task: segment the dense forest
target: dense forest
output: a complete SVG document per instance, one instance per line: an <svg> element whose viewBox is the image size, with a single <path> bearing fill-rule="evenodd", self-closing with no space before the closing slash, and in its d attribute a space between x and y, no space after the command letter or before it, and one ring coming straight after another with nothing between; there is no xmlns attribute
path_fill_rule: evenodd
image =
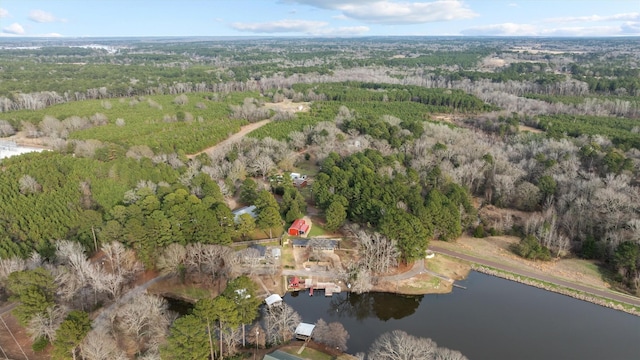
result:
<svg viewBox="0 0 640 360"><path fill-rule="evenodd" d="M228 247L260 231L263 237L276 239L286 225L306 214L307 205L318 208L329 230L347 233L355 225L363 231L361 249L368 235L394 246L384 253L405 264L423 257L431 239L453 241L464 233L474 236L509 234L523 239L513 252L530 259L577 257L596 259L618 289L637 295L640 290L640 78L640 41L582 40L545 40L544 46L532 40L400 38L372 40L355 47L353 39L128 42L117 39L93 39L104 46L79 48L80 40L29 40L30 49L16 48L10 38L0 42L0 142L43 146L50 150L0 159L0 280L5 298L21 301L15 315L33 335L35 350L53 345L52 357L98 359L98 341L106 338L110 358L127 358L120 345L127 336L139 339L128 346L147 358L188 358L189 351L198 351L198 358L237 354L239 331L258 317L258 303L240 301L237 290L256 291L244 266L250 250L238 255ZM219 298L198 301L192 314L174 319L163 302L148 295L118 309L104 325L87 314L114 301L131 287L143 268L194 280L206 273L228 285ZM287 323L267 312L263 339L248 339L262 346L287 341ZM313 169L313 179L304 191L280 179L302 168ZM243 127L264 120L265 124L236 142L213 147ZM256 207L256 215L235 220L229 200ZM507 212L501 218L482 216L487 206L528 214L521 222ZM98 266L89 258L102 255L109 266ZM293 104L300 109L290 111L274 105ZM370 263L370 274L382 271Z"/></svg>

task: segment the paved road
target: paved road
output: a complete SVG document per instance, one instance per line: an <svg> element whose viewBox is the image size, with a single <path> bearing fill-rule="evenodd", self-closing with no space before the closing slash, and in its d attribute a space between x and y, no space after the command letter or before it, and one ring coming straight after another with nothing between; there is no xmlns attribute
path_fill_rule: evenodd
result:
<svg viewBox="0 0 640 360"><path fill-rule="evenodd" d="M542 274L535 272L526 270L473 256L432 245L428 248L436 253L440 253L474 263L491 267L497 269L507 271L516 274L562 286L568 288L578 290L590 294L618 301L637 306L640 306L640 298L635 297L621 293L595 288L580 284L575 283L547 275Z"/></svg>
<svg viewBox="0 0 640 360"><path fill-rule="evenodd" d="M4 315L5 313L9 312L15 308L18 304L17 302L12 302L0 308L0 315Z"/></svg>

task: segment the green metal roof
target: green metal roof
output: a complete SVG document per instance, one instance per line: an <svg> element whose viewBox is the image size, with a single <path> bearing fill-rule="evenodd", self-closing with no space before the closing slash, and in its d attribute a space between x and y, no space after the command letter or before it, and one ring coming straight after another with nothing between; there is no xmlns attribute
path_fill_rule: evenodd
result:
<svg viewBox="0 0 640 360"><path fill-rule="evenodd" d="M264 356L263 360L302 360L301 358L279 350L277 350L273 352Z"/></svg>

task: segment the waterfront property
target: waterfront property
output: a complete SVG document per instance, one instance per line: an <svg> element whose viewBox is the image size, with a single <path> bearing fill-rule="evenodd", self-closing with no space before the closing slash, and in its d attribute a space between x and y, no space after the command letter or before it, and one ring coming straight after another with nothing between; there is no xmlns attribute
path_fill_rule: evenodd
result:
<svg viewBox="0 0 640 360"><path fill-rule="evenodd" d="M470 359L517 359L521 360L560 359L598 360L605 359L635 359L640 352L640 345L638 341L639 317L526 285L471 271L468 278L460 282L469 290L455 289L449 294L410 296L387 293L363 293L343 292L332 297L286 295L283 300L297 311L305 321L313 323L322 318L328 323L337 321L342 324L350 335L347 345L350 353L367 352L374 340L384 333L397 329L405 331L415 336L432 338L438 345L459 351ZM531 346L531 339L535 339L540 346Z"/></svg>
<svg viewBox="0 0 640 360"><path fill-rule="evenodd" d="M295 338L299 340L308 341L311 339L313 331L315 327L315 325L314 324L306 323L300 323L297 327L295 331Z"/></svg>
<svg viewBox="0 0 640 360"><path fill-rule="evenodd" d="M268 307L280 306L283 302L283 300L281 296L277 294L272 294L265 299L265 302Z"/></svg>

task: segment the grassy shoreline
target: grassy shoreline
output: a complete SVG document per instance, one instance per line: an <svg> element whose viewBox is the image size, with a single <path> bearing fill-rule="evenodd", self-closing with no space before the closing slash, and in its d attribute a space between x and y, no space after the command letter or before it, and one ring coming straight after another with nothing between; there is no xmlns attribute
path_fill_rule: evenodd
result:
<svg viewBox="0 0 640 360"><path fill-rule="evenodd" d="M640 316L640 307L584 292L548 282L498 269L473 263L471 265L473 271L474 271L527 285L568 296L573 298L627 313L636 316Z"/></svg>

